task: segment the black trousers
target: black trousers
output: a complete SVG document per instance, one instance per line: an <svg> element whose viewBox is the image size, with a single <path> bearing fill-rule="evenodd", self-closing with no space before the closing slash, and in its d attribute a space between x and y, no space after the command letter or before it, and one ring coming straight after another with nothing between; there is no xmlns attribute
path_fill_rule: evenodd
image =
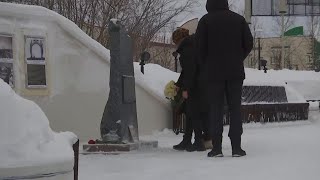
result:
<svg viewBox="0 0 320 180"><path fill-rule="evenodd" d="M198 112L196 108L194 106L195 104L191 96L186 101L186 123L185 138L189 138L191 139L193 131L195 134L195 138L196 140L200 140L202 138L203 124L204 120L206 120L206 116L203 115L203 113Z"/></svg>
<svg viewBox="0 0 320 180"><path fill-rule="evenodd" d="M240 139L243 132L242 124L241 107L242 88L243 84L243 80L229 80L225 81L218 81L210 82L208 89L209 91L208 97L210 102L209 116L210 128L211 134L213 139L218 139L216 140L222 139L223 128L224 106L225 96L227 102L228 108L230 115L230 127L228 136L232 139Z"/></svg>
<svg viewBox="0 0 320 180"><path fill-rule="evenodd" d="M203 139L206 141L211 139L210 132L210 126L208 112L201 112L200 111L199 116L202 121L201 128L203 134L202 135Z"/></svg>

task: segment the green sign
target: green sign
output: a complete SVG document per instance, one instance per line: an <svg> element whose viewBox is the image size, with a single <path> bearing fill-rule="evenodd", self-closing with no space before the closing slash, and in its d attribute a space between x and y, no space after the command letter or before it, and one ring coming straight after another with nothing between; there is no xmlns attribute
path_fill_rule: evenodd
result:
<svg viewBox="0 0 320 180"><path fill-rule="evenodd" d="M303 26L300 26L293 28L289 30L284 33L284 36L303 36L304 34Z"/></svg>

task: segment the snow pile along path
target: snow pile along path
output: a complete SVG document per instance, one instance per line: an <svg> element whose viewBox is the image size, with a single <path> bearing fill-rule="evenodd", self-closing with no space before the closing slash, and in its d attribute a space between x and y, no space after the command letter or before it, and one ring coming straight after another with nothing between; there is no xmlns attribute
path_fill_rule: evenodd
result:
<svg viewBox="0 0 320 180"><path fill-rule="evenodd" d="M38 105L15 94L11 87L0 79L0 168L11 168L29 166L38 166L45 164L59 162L67 162L65 161L73 162L73 151L72 146L78 138L72 132L56 133L51 130L48 119Z"/></svg>

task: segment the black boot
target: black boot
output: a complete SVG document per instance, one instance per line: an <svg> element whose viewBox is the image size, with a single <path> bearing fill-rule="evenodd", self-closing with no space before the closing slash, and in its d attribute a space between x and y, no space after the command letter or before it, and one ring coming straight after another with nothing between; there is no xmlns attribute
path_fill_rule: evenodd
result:
<svg viewBox="0 0 320 180"><path fill-rule="evenodd" d="M185 137L184 135L182 142L181 141L178 145L174 145L173 148L174 149L179 151L183 151L187 149L187 147L188 147L192 146L191 139L191 137Z"/></svg>
<svg viewBox="0 0 320 180"><path fill-rule="evenodd" d="M223 157L222 148L222 137L218 137L216 138L212 138L214 139L212 143L213 144L213 148L212 151L209 152L207 156L210 157Z"/></svg>
<svg viewBox="0 0 320 180"><path fill-rule="evenodd" d="M197 139L192 145L186 148L186 151L190 152L199 151L204 151L206 150L204 145L201 139Z"/></svg>
<svg viewBox="0 0 320 180"><path fill-rule="evenodd" d="M239 137L234 138L229 138L231 139L232 151L232 156L235 157L239 157L246 156L246 152L241 148L241 136Z"/></svg>
<svg viewBox="0 0 320 180"><path fill-rule="evenodd" d="M206 150L204 145L202 141L202 132L201 130L197 128L197 129L194 130L195 134L195 142L191 145L193 146L188 147L186 150L189 152L200 151L204 151Z"/></svg>
<svg viewBox="0 0 320 180"><path fill-rule="evenodd" d="M246 156L246 152L240 148L238 149L233 149L232 152L232 156L235 157L239 157Z"/></svg>

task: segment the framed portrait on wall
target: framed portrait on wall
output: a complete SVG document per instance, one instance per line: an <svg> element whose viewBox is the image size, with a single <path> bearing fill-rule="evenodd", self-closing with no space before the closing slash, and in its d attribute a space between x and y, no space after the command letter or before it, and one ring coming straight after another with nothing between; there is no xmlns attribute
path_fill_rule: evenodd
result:
<svg viewBox="0 0 320 180"><path fill-rule="evenodd" d="M14 67L13 54L13 44L12 37L13 36L0 34L0 77L1 79L12 87L14 87L14 72L13 65Z"/></svg>
<svg viewBox="0 0 320 180"><path fill-rule="evenodd" d="M27 66L26 79L28 88L46 88L47 84L46 75L46 43L45 38L41 37L32 37L26 36L25 39L25 58Z"/></svg>

